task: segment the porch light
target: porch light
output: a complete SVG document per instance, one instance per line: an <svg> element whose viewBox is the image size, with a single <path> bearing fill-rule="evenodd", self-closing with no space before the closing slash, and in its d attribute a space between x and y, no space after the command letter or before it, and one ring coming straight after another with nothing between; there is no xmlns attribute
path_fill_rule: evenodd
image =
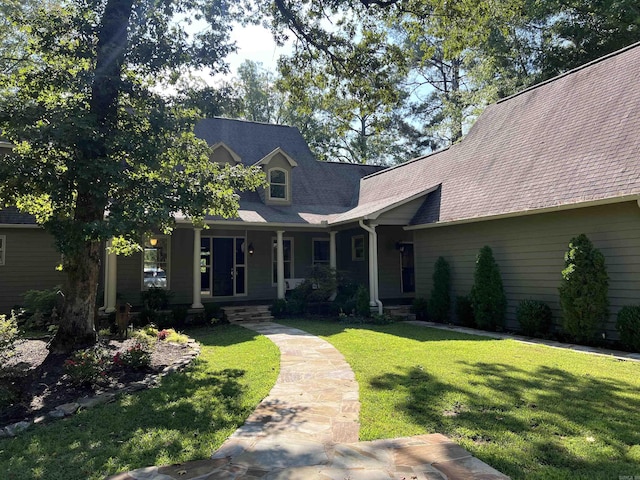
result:
<svg viewBox="0 0 640 480"><path fill-rule="evenodd" d="M248 247L248 251L249 255L253 255L254 253L254 247L252 243L250 243Z"/></svg>
<svg viewBox="0 0 640 480"><path fill-rule="evenodd" d="M395 248L402 253L405 249L405 244L401 242L396 242Z"/></svg>
<svg viewBox="0 0 640 480"><path fill-rule="evenodd" d="M157 245L158 241L158 239L156 238L150 238L149 242L151 246L155 247Z"/></svg>

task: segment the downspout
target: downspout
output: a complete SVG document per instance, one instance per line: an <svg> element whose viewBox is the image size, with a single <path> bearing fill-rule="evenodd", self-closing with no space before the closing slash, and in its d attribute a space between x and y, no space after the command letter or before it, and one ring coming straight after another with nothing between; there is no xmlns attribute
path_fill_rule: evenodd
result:
<svg viewBox="0 0 640 480"><path fill-rule="evenodd" d="M359 226L369 233L369 254L370 278L370 285L372 290L371 295L371 299L377 306L379 315L383 315L383 305L379 298L378 260L377 243L377 234L374 228L364 224L363 219L359 219Z"/></svg>

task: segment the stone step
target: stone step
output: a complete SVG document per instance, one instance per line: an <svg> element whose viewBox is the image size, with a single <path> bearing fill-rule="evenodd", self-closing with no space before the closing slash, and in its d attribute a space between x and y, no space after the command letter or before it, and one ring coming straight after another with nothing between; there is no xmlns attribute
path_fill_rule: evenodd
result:
<svg viewBox="0 0 640 480"><path fill-rule="evenodd" d="M273 321L273 317L270 312L268 305L251 305L249 306L228 306L222 308L228 321L231 323L252 322L262 322Z"/></svg>

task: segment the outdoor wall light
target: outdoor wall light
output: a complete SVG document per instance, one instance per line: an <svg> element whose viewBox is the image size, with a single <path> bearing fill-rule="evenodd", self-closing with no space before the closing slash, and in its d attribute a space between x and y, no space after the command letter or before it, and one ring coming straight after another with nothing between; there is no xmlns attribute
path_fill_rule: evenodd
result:
<svg viewBox="0 0 640 480"><path fill-rule="evenodd" d="M400 242L396 242L396 250L401 251L399 252L404 252L405 248L405 244L404 244Z"/></svg>
<svg viewBox="0 0 640 480"><path fill-rule="evenodd" d="M248 247L248 251L249 255L253 255L254 253L254 248L252 243L250 243Z"/></svg>
<svg viewBox="0 0 640 480"><path fill-rule="evenodd" d="M158 241L158 239L156 238L150 238L149 242L151 246L155 247L157 245Z"/></svg>

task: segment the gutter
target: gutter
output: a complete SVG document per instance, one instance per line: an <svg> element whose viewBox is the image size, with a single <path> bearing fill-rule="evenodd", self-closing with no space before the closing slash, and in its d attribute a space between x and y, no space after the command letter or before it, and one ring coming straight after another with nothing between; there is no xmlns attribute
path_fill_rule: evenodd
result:
<svg viewBox="0 0 640 480"><path fill-rule="evenodd" d="M369 249L370 291L370 306L377 306L379 315L383 315L383 305L379 297L379 287L377 253L377 234L374 228L364 224L363 219L359 219L359 226L369 233Z"/></svg>

